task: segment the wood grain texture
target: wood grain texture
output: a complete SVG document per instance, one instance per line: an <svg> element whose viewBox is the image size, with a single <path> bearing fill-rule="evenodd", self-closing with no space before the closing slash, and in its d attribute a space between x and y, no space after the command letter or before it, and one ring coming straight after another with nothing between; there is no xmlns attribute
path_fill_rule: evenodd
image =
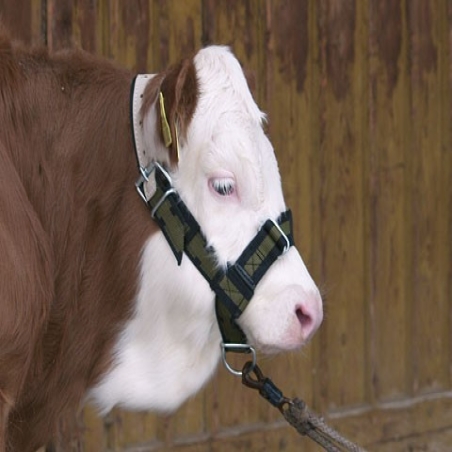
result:
<svg viewBox="0 0 452 452"><path fill-rule="evenodd" d="M318 168L320 180L318 198L320 213L319 235L322 264L322 279L328 284L329 294L326 307L326 316L320 336L322 354L320 372L322 380L322 408L334 410L344 406L357 406L366 402L366 386L365 382L366 364L364 286L365 275L364 242L364 214L363 183L364 151L367 147L366 137L367 123L366 49L367 35L365 9L362 2L340 2L323 0L318 3L317 16L319 30L321 83L319 101L320 130Z"/></svg>
<svg viewBox="0 0 452 452"><path fill-rule="evenodd" d="M413 375L413 389L415 393L433 392L450 387L450 361L443 358L451 356L450 342L451 328L450 318L451 302L449 271L451 262L450 209L450 192L447 188L452 180L450 157L450 86L449 82L447 5L439 0L432 2L413 1L407 3L411 49L411 66L412 102L411 119L413 126L413 141L410 155L410 181L409 194L411 198L412 281L413 293L411 320L413 348L412 353Z"/></svg>
<svg viewBox="0 0 452 452"><path fill-rule="evenodd" d="M8 30L15 39L19 39L28 44L44 44L46 41L46 28L45 19L46 17L45 4L43 0L18 0L14 1L8 0L0 0L0 20L7 26Z"/></svg>
<svg viewBox="0 0 452 452"><path fill-rule="evenodd" d="M409 232L408 197L405 189L409 179L406 150L412 146L410 112L410 84L408 62L407 21L403 2L386 2L372 1L370 13L370 96L369 103L371 136L369 152L366 161L369 172L368 184L369 198L367 205L369 224L368 228L369 292L370 337L371 381L374 400L383 400L402 397L410 393L410 337L411 332L408 295L412 291L407 287L408 259L405 246Z"/></svg>

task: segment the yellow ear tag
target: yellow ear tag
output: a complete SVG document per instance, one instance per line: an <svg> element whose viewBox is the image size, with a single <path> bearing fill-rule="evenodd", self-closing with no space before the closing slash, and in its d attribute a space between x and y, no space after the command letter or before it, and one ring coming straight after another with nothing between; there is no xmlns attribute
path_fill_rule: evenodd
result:
<svg viewBox="0 0 452 452"><path fill-rule="evenodd" d="M178 126L176 122L175 126L176 144L177 159L178 163L180 161L179 146Z"/></svg>
<svg viewBox="0 0 452 452"><path fill-rule="evenodd" d="M162 92L159 92L159 102L160 106L161 120L162 132L165 146L168 147L172 144L172 138L169 124L166 115L165 107L164 102L164 98Z"/></svg>

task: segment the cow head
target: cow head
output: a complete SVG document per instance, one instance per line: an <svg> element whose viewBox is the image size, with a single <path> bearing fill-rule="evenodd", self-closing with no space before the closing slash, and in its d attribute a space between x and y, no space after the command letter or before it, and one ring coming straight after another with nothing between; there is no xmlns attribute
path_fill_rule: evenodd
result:
<svg viewBox="0 0 452 452"><path fill-rule="evenodd" d="M225 268L230 263L234 263L267 219L277 220L281 213L286 210L277 163L272 146L262 128L265 117L253 100L240 65L228 49L221 47L209 47L170 69L151 78L144 91L141 112L142 133L148 160L166 164L174 187L200 226L209 246L214 250L216 265ZM97 395L125 391L123 381L125 374L136 376L135 388L146 387L147 395L130 389L103 405L107 408L118 403L134 408L172 409L198 389L211 374L219 359L221 338L215 315L214 303L215 297L208 283L188 258L178 264L162 233L157 233L148 240L142 255L141 282L135 315L125 330L117 350L117 365L108 384L101 385ZM286 253L274 262L257 285L250 303L237 321L252 346L266 353L292 350L305 344L312 336L322 321L322 304L318 289L311 278L296 248L292 246ZM180 370L184 370L183 385L175 379ZM149 361L146 366L138 365L139 355Z"/></svg>
<svg viewBox="0 0 452 452"><path fill-rule="evenodd" d="M165 153L164 138L161 125L161 110L157 104L145 123L145 137L152 138L148 148L159 150L155 157L163 156L171 167L175 186L201 227L209 243L215 251L219 266L224 266L236 260L267 218L276 219L285 208L278 168L273 149L262 128L265 117L253 100L239 63L226 48L210 47L200 51L193 60L185 60L153 83L154 88L158 86L164 96L173 141ZM296 248L292 248L276 262L258 285L251 303L238 321L249 339L255 346L267 352L292 349L301 345L309 339L320 324L322 317L321 301L318 290L310 277Z"/></svg>

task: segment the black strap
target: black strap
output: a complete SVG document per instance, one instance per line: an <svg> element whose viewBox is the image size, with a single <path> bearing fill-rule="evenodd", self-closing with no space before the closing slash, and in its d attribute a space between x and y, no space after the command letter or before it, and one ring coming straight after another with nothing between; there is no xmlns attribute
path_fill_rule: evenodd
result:
<svg viewBox="0 0 452 452"><path fill-rule="evenodd" d="M277 221L267 220L257 234L234 264L229 265L225 271L217 266L214 251L208 247L204 236L199 225L179 196L177 192L172 189L171 183L162 171L157 166L155 171L156 185L156 191L148 202L149 207L155 220L159 225L174 254L180 266L184 252L205 278L216 295L216 315L224 343L247 344L246 337L236 322L252 298L256 286L270 266L289 247L293 245L292 222L292 216L290 210L283 213Z"/></svg>
<svg viewBox="0 0 452 452"><path fill-rule="evenodd" d="M211 287L216 294L216 307L217 319L221 322L220 329L225 343L247 343L243 333L234 321L238 319L248 305L254 293L255 288L268 269L285 250L287 245L293 246L292 217L290 209L282 214L276 223L270 220L266 221L255 237L245 249L241 255L233 265L228 266L227 271L218 276L216 280L212 281ZM286 239L281 233L281 229L289 241L288 245Z"/></svg>

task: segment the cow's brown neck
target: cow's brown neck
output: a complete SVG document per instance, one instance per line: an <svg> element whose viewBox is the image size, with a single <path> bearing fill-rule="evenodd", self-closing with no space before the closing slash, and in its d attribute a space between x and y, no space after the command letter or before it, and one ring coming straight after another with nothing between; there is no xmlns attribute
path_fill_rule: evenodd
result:
<svg viewBox="0 0 452 452"><path fill-rule="evenodd" d="M0 324L0 343L12 345L0 351L0 367L10 369L11 378L0 382L5 399L13 405L9 420L7 439L15 450L32 451L48 439L58 420L78 406L86 390L109 366L110 354L120 328L130 316L137 288L139 257L145 241L154 231L154 226L135 192L136 166L132 146L129 117L129 91L131 74L110 64L78 51L62 53L51 57L43 50L30 53L12 47L4 35L0 39L1 79L0 123L1 192L9 197L8 203L2 206L3 230L24 239L29 248L22 259L15 248L11 252L19 262L28 294L26 306L2 306L3 310L17 313L15 320L23 326L30 325L25 336L17 334L14 322ZM35 237L39 246L28 244L27 237ZM22 207L21 218L17 218L17 205ZM18 290L6 287L3 292Z"/></svg>

